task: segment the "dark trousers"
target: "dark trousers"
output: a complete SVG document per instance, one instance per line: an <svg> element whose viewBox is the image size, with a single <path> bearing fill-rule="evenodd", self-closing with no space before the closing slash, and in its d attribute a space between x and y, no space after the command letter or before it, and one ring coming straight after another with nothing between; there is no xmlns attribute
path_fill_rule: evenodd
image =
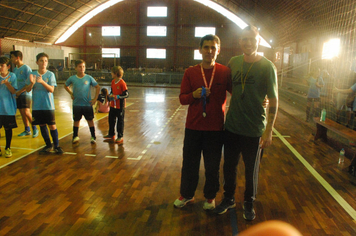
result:
<svg viewBox="0 0 356 236"><path fill-rule="evenodd" d="M117 138L119 138L123 137L124 127L124 121L125 109L118 109L111 107L110 108L108 120L109 122L109 135L115 135L115 124L116 126L117 134Z"/></svg>
<svg viewBox="0 0 356 236"><path fill-rule="evenodd" d="M224 176L224 196L227 198L234 198L236 186L237 166L242 153L243 160L245 165L245 186L244 201L248 201L250 202L255 200L257 192L258 180L259 168L260 160L262 156L262 150L259 145L260 137L250 137L238 135L233 133L226 130L224 140L224 164L223 168Z"/></svg>
<svg viewBox="0 0 356 236"><path fill-rule="evenodd" d="M208 199L214 199L219 189L219 173L221 156L223 141L223 131L201 131L185 129L185 134L183 152L183 162L181 176L181 183L180 194L185 198L192 198L198 185L201 154L203 154L206 179L204 189L204 197Z"/></svg>

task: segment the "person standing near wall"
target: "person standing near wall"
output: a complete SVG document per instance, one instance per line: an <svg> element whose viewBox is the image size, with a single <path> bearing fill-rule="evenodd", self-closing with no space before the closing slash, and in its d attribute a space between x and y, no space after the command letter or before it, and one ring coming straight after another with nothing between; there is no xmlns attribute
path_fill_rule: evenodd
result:
<svg viewBox="0 0 356 236"><path fill-rule="evenodd" d="M188 203L194 201L194 195L198 184L201 155L203 152L206 179L204 189L204 196L206 199L202 208L206 210L211 210L215 208L215 198L219 188L219 172L223 141L223 130L226 100L226 91L231 92L231 73L229 68L215 62L217 57L220 52L220 39L215 35L206 35L200 40L199 51L202 55L203 61L199 64L191 67L186 70L182 80L179 98L182 105L189 105L186 121L183 151L183 159L181 175L180 197L174 201L174 206L178 208L182 208Z"/></svg>
<svg viewBox="0 0 356 236"><path fill-rule="evenodd" d="M31 135L31 130L29 125L32 124L32 117L30 109L31 105L32 97L32 92L26 92L26 79L30 76L28 75L32 72L31 68L23 63L23 55L21 51L16 50L10 52L11 58L12 63L15 64L14 73L16 74L17 80L18 89L16 93L16 97L17 109L19 109L22 119L24 124L25 130L17 136L26 136ZM32 125L33 132L32 137L35 138L38 136L39 132L36 126Z"/></svg>
<svg viewBox="0 0 356 236"><path fill-rule="evenodd" d="M276 69L272 62L256 53L260 42L260 37L257 28L253 26L247 26L242 32L239 43L244 55L242 55L231 58L228 67L230 67L232 75L232 95L228 112L226 117L225 128L224 157L224 164L223 168L224 176L224 197L221 203L216 207L215 212L218 214L224 214L228 209L236 207L235 196L237 166L242 153L245 168L245 185L244 202L243 206L244 210L243 217L247 220L254 220L256 216L253 204L256 198L260 160L262 155L262 150L272 144L272 131L276 118L278 107L278 90ZM268 114L264 107L263 102L267 96L269 101Z"/></svg>
<svg viewBox="0 0 356 236"><path fill-rule="evenodd" d="M306 117L306 121L307 123L310 119L310 115L312 115L312 117L316 117L320 116L320 108L319 110L320 103L320 94L321 88L325 85L322 77L320 73L320 69L318 68L313 68L307 81L309 85L308 95L307 96ZM313 110L312 108L311 110L312 106L313 104Z"/></svg>

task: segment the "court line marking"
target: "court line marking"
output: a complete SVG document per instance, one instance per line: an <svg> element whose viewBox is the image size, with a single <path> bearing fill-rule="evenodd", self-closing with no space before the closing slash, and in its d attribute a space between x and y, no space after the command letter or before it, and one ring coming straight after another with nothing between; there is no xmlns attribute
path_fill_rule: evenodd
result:
<svg viewBox="0 0 356 236"><path fill-rule="evenodd" d="M148 150L159 136L165 128L170 122L175 115L177 114L178 110L180 110L182 106L183 105L179 105L179 106L167 121L156 134L155 136L154 134L154 138L155 139L151 140L150 144L147 145L146 149L144 149L138 157L134 158L129 158L128 156L127 160L141 160L143 156L147 153Z"/></svg>
<svg viewBox="0 0 356 236"><path fill-rule="evenodd" d="M29 148L25 148L15 147L11 147L11 149L15 149L24 150L28 150L32 151L36 149ZM5 149L5 146L0 146L0 147Z"/></svg>
<svg viewBox="0 0 356 236"><path fill-rule="evenodd" d="M306 168L319 182L340 205L353 219L354 220L356 220L356 211L350 206L348 202L346 202L328 182L310 165L298 152L274 127L273 131L278 137L289 149L297 158Z"/></svg>
<svg viewBox="0 0 356 236"><path fill-rule="evenodd" d="M29 155L33 154L33 153L42 149L46 146L44 145L36 149L30 149L31 151L30 152L19 157L11 161L6 163L1 166L0 165L0 169L1 169L11 164L16 162ZM73 132L70 132L70 133L63 136L59 137L59 141L60 140L68 136L73 134ZM94 121L95 122L99 121L104 118L107 118L108 114L101 118ZM15 147L11 147L11 149L18 149ZM85 127L81 127L78 129L81 129L88 126L83 126ZM72 154L66 152L63 154ZM125 107L127 107L133 104L129 104L129 105Z"/></svg>
<svg viewBox="0 0 356 236"><path fill-rule="evenodd" d="M84 156L96 156L96 154L84 154Z"/></svg>
<svg viewBox="0 0 356 236"><path fill-rule="evenodd" d="M118 156L105 156L105 158L113 158L118 159Z"/></svg>

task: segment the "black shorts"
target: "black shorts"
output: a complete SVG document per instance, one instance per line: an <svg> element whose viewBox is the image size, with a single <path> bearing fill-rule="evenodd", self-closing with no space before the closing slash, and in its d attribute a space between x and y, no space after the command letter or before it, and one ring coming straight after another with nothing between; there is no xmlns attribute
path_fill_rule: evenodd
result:
<svg viewBox="0 0 356 236"><path fill-rule="evenodd" d="M0 116L0 128L4 127L6 129L10 129L17 128L17 125L15 116L1 115Z"/></svg>
<svg viewBox="0 0 356 236"><path fill-rule="evenodd" d="M32 113L32 125L39 125L43 124L54 125L56 124L55 119L55 114L54 110L33 110Z"/></svg>
<svg viewBox="0 0 356 236"><path fill-rule="evenodd" d="M320 97L318 98L307 98L307 101L310 102L320 102L321 101Z"/></svg>
<svg viewBox="0 0 356 236"><path fill-rule="evenodd" d="M22 93L16 100L17 104L17 109L30 108L32 100L31 96L26 95L26 92Z"/></svg>
<svg viewBox="0 0 356 236"><path fill-rule="evenodd" d="M94 114L92 106L73 106L73 120L76 121L80 121L82 117L83 115L87 121L88 119L89 121L94 119Z"/></svg>

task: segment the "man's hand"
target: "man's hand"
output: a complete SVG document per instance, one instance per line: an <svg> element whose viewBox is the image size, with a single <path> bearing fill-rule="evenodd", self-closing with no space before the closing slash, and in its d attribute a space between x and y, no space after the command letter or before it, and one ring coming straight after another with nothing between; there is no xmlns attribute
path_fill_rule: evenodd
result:
<svg viewBox="0 0 356 236"><path fill-rule="evenodd" d="M260 146L262 149L266 148L272 144L272 131L268 131L266 130L263 134L260 140Z"/></svg>
<svg viewBox="0 0 356 236"><path fill-rule="evenodd" d="M193 98L197 99L201 98L202 88L199 88L193 92Z"/></svg>
<svg viewBox="0 0 356 236"><path fill-rule="evenodd" d="M198 99L200 99L202 95L202 88L199 88L193 92L193 98ZM211 92L209 88L205 88L206 97L207 97L209 96Z"/></svg>

